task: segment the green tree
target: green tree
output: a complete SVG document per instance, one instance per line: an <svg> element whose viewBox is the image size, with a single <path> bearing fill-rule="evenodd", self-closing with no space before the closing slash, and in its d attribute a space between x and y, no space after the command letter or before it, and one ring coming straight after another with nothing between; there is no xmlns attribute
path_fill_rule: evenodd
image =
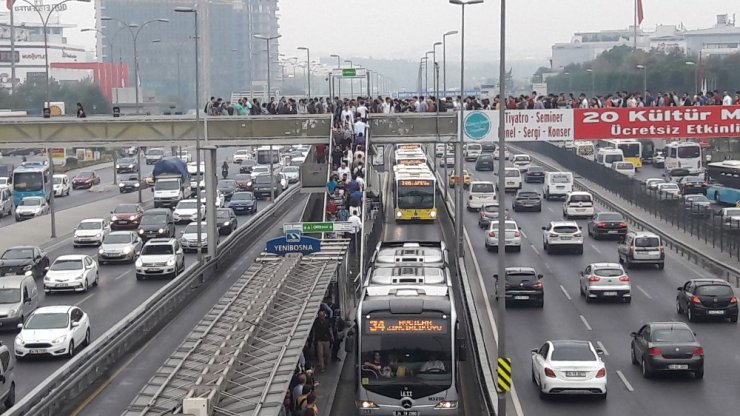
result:
<svg viewBox="0 0 740 416"><path fill-rule="evenodd" d="M109 113L111 109L98 84L96 84L89 78L78 81L73 81L60 83L52 78L49 85L49 98L51 102L60 101L65 102L66 112L70 114L74 114L77 102L81 102L88 114L101 113ZM43 108L43 104L46 100L46 83L30 81L17 86L15 99L12 103L12 107L16 109L25 109L29 111L38 111ZM5 91L7 96L0 94L0 102L3 108L11 108L11 103L12 97Z"/></svg>

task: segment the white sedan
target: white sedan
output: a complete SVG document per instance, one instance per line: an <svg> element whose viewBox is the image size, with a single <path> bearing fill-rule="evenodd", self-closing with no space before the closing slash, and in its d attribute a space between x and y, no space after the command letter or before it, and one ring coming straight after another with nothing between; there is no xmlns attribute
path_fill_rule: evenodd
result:
<svg viewBox="0 0 740 416"><path fill-rule="evenodd" d="M20 359L31 356L66 356L71 358L79 347L90 345L90 324L88 315L76 306L47 306L35 310L24 324L19 324L20 332L15 339L14 349L16 357Z"/></svg>
<svg viewBox="0 0 740 416"><path fill-rule="evenodd" d="M546 341L540 348L531 350L531 358L532 366L531 377L534 384L538 386L542 398L557 394L577 394L596 395L600 398L605 399L607 395L607 376L605 365L600 356L604 352L595 348L590 341L564 340Z"/></svg>
<svg viewBox="0 0 740 416"><path fill-rule="evenodd" d="M225 204L225 198L224 194L217 190L216 191L216 198L214 202L216 208L223 208ZM205 189L201 191L201 201L204 206L208 207L207 198L207 193Z"/></svg>
<svg viewBox="0 0 740 416"><path fill-rule="evenodd" d="M98 263L90 256L86 255L64 255L57 258L54 262L48 269L43 281L45 293L50 293L56 291L78 291L87 292L90 286L97 286L99 279Z"/></svg>

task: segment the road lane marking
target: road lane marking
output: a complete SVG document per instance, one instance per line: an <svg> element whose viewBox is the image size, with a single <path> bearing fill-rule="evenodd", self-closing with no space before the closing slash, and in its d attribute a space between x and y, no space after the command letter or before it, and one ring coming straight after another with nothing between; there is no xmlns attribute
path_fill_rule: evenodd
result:
<svg viewBox="0 0 740 416"><path fill-rule="evenodd" d="M598 347L602 350L605 356L608 356L609 354L607 350L601 341L597 341L596 343Z"/></svg>
<svg viewBox="0 0 740 416"><path fill-rule="evenodd" d="M552 270L549 264L550 263L544 263L545 268L551 272L552 272Z"/></svg>
<svg viewBox="0 0 740 416"><path fill-rule="evenodd" d="M580 318L584 325L588 331L592 331L592 328L586 319L583 315L579 315Z"/></svg>
<svg viewBox="0 0 740 416"><path fill-rule="evenodd" d="M622 372L621 370L617 370L616 372L618 376L626 388L629 392L634 392L634 389Z"/></svg>
<svg viewBox="0 0 740 416"><path fill-rule="evenodd" d="M594 245L592 245L592 247L597 253L602 254L601 250L599 249Z"/></svg>
<svg viewBox="0 0 740 416"><path fill-rule="evenodd" d="M112 280L116 280L116 281L124 277L130 273L131 271L132 270L127 270L121 273Z"/></svg>
<svg viewBox="0 0 740 416"><path fill-rule="evenodd" d="M560 288L562 292L569 301L573 300L572 299L572 298L569 294L566 289L563 285L560 285Z"/></svg>
<svg viewBox="0 0 740 416"><path fill-rule="evenodd" d="M533 251L539 256L540 254L539 250L535 247L536 246L532 244L530 245Z"/></svg>
<svg viewBox="0 0 740 416"><path fill-rule="evenodd" d="M74 305L79 306L86 301L91 298L96 294L93 293L88 295L81 300Z"/></svg>
<svg viewBox="0 0 740 416"><path fill-rule="evenodd" d="M549 211L554 213L555 212L550 206L546 206L546 207Z"/></svg>
<svg viewBox="0 0 740 416"><path fill-rule="evenodd" d="M644 295L649 299L652 300L653 298L650 294L645 291L641 286L637 285L636 284L637 289Z"/></svg>

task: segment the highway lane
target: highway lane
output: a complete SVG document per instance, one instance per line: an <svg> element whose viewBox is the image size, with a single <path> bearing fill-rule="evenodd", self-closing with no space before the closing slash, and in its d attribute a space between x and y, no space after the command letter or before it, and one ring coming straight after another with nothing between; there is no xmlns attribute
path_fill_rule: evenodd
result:
<svg viewBox="0 0 740 416"><path fill-rule="evenodd" d="M121 414L141 389L194 327L251 264L264 248L267 239L281 235L280 227L274 227L269 232L259 237L247 252L243 253L240 259L227 269L219 273L219 277L213 281L191 302L146 344L133 351L113 369L97 390L90 394L72 415L88 415L92 416ZM276 218L276 221L289 222L298 221L305 203L301 202L291 207L282 219Z"/></svg>
<svg viewBox="0 0 740 416"><path fill-rule="evenodd" d="M586 235L583 255L548 255L542 251L541 226L552 220L562 219L561 202L543 201L543 213L517 213L513 215L526 234L521 253L508 253L507 264L532 266L545 275L543 282L546 289L544 311L533 308L512 308L507 311L507 335L515 369L515 382L525 415L571 415L576 412L604 415L643 414L649 409L652 415L675 415L702 403L702 409L715 414L734 414L739 401L734 392L733 378L740 366L740 360L733 348L740 340L736 325L720 322L691 323L707 353L706 372L704 381L696 381L689 377L643 379L637 367L631 365L629 355L629 333L636 330L645 322L660 320L686 320L676 314L674 305L676 288L689 278L709 275L672 252L667 252L666 270L648 269L628 270L633 286L633 304L588 304L579 296L578 273L589 263L599 261L616 261L616 243L612 241L595 241ZM541 401L535 386L530 381L530 349L539 347L546 339L575 338L601 342L609 353L605 358L609 376L609 397L606 402L566 398ZM483 245L483 231L478 228L475 213L466 213L465 226L470 235L489 294L493 294L494 281L491 277L497 270L497 255L486 251ZM494 180L495 176L487 172L475 172L472 164L467 164L475 179ZM617 375L620 370L634 391L630 391ZM541 185L525 184L525 189L541 191ZM587 221L579 220L584 229Z"/></svg>

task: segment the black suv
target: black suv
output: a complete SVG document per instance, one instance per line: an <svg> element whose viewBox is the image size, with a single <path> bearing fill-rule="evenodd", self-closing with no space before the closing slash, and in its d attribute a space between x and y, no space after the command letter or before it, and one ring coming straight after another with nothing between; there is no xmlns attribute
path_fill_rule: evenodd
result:
<svg viewBox="0 0 740 416"><path fill-rule="evenodd" d="M529 191L519 190L516 195L512 204L513 211L517 212L522 211L532 211L541 212L542 209L541 204L541 197L539 193L533 191Z"/></svg>
<svg viewBox="0 0 740 416"><path fill-rule="evenodd" d="M533 303L536 307L541 308L544 306L544 288L541 281L543 274L537 274L535 269L531 267L506 267L505 284L505 304L507 307L515 303ZM498 300L498 285L496 285L496 297ZM499 277L498 274L492 275L496 281Z"/></svg>
<svg viewBox="0 0 740 416"><path fill-rule="evenodd" d="M476 171L483 171L485 170L490 171L494 171L494 162L493 158L492 153L481 153L478 157L476 161L475 168Z"/></svg>
<svg viewBox="0 0 740 416"><path fill-rule="evenodd" d="M724 280L714 279L693 279L688 281L682 286L678 288L678 293L676 299L676 309L679 314L685 313L689 321L694 321L699 318L711 318L728 319L735 324L738 320L738 307L737 298L734 294L732 286Z"/></svg>
<svg viewBox="0 0 740 416"><path fill-rule="evenodd" d="M153 238L175 238L175 222L171 210L166 208L153 208L145 211L141 218L138 233L141 238L145 240Z"/></svg>

